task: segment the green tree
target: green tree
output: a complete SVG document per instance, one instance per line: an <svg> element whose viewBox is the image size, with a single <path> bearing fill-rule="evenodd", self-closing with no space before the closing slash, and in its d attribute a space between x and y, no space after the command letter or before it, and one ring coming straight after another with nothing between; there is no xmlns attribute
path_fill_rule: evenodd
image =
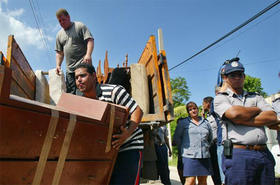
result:
<svg viewBox="0 0 280 185"><path fill-rule="evenodd" d="M173 102L173 106L176 107L181 105L185 105L185 103L189 100L190 94L190 92L188 88L187 83L185 79L186 78L180 77L176 77L178 78L172 79L170 80L171 84L172 92Z"/></svg>
<svg viewBox="0 0 280 185"><path fill-rule="evenodd" d="M263 96L263 97L267 97L267 93L263 91L263 88L262 87L260 78L253 77L248 75L246 75L244 83L244 89L249 92L256 92Z"/></svg>
<svg viewBox="0 0 280 185"><path fill-rule="evenodd" d="M177 121L179 118L183 118L188 116L188 114L185 107L186 102L188 101L190 96L190 92L187 85L186 79L182 77L178 77L174 79L171 79L170 81L172 90L172 94L174 109L174 115L175 119L170 124L171 133L171 137L172 139L177 125ZM172 147L173 151L173 155L176 159L178 155L178 150L176 145Z"/></svg>

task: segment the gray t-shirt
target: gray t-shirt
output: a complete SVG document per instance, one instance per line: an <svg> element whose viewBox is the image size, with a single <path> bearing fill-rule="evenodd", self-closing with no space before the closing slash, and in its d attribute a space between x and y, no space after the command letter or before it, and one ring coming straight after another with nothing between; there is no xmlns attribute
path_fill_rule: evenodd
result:
<svg viewBox="0 0 280 185"><path fill-rule="evenodd" d="M165 137L169 136L168 135L168 131L166 125L165 125L163 126L162 126L153 130L153 132L155 136L155 143L159 145L165 144L166 143L165 141Z"/></svg>
<svg viewBox="0 0 280 185"><path fill-rule="evenodd" d="M257 107L264 111L271 111L272 107L265 101L263 97L255 93L249 93L245 91L244 92L242 97L239 97L228 88L226 92L217 95L214 100L214 109L217 114L221 117L223 121L222 123L227 125L227 129L228 139L231 139L233 143L252 145L259 144L265 144L267 140L264 127L262 126L255 127L237 124L234 123L224 117L224 113L233 106Z"/></svg>
<svg viewBox="0 0 280 185"><path fill-rule="evenodd" d="M74 70L75 66L82 62L84 56L85 56L87 49L87 39L91 38L93 39L92 35L88 29L83 23L79 22L73 22L69 29L65 30L63 28L57 33L56 40L56 51L63 51L64 53L65 58L66 62L66 71L69 72L74 72Z"/></svg>

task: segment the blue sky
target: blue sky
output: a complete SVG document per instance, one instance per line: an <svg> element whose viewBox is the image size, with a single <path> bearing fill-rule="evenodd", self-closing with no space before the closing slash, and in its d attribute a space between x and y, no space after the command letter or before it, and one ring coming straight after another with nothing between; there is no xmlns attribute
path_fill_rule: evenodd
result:
<svg viewBox="0 0 280 185"><path fill-rule="evenodd" d="M6 53L8 34L14 34L33 70L40 69L46 71L55 67L55 54L54 50L56 33L60 28L54 13L60 8L65 8L69 11L72 21L80 21L86 24L91 31L95 39L95 46L93 54L93 65L97 65L99 60L103 61L107 49L110 67L115 67L123 62L127 53L129 64L137 62L150 35L157 35L157 29L162 28L165 49L169 68L183 61L215 41L275 1L273 0L197 0L50 0L46 1L40 0L0 0L0 50ZM198 56L178 67L170 71L170 77L175 78L180 76L185 78L191 94L190 99L200 105L205 96L214 96L214 87L216 83L218 69L225 60L235 57L240 50L239 56L246 69L246 74L260 78L265 92L272 95L280 90L280 79L278 75L280 68L280 5L278 5L240 30ZM33 3L34 9L37 16L39 25L45 37L46 44L42 41L29 2Z"/></svg>

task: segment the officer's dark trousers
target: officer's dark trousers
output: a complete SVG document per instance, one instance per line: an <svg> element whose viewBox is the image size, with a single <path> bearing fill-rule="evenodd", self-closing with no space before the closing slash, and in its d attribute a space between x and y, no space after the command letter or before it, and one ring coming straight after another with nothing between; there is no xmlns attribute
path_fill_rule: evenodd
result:
<svg viewBox="0 0 280 185"><path fill-rule="evenodd" d="M215 142L211 144L210 148L210 152L211 160L213 171L213 175L211 176L213 181L215 185L221 185L221 181L219 169L217 154L217 146L216 142Z"/></svg>
<svg viewBox="0 0 280 185"><path fill-rule="evenodd" d="M164 185L171 185L170 178L170 172L168 166L168 155L167 146L165 144L161 145L155 144L155 149L157 157L156 166L157 164L157 170L160 177L161 181Z"/></svg>
<svg viewBox="0 0 280 185"><path fill-rule="evenodd" d="M225 158L223 155L223 169L225 176L225 184L228 185L275 185L275 180L274 167L275 163L274 159L272 155L268 149L261 151L250 150L244 149L240 149L234 148L233 151L232 158Z"/></svg>

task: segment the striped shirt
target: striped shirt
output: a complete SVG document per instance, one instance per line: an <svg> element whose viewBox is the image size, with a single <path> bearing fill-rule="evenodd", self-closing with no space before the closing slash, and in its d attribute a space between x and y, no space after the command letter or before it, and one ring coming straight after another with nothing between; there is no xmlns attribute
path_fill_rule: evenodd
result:
<svg viewBox="0 0 280 185"><path fill-rule="evenodd" d="M123 87L119 85L105 84L97 84L96 88L97 92L97 96L99 100L108 102L127 107L129 110L129 117L135 110L138 105L135 101L130 95ZM120 148L119 152L136 149L138 150L142 150L144 148L143 133L141 128L137 127L130 137L128 138Z"/></svg>

